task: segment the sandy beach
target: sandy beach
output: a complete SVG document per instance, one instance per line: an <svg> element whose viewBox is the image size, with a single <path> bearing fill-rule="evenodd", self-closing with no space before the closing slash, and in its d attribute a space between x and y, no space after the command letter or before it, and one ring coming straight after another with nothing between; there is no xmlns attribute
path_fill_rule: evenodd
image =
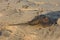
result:
<svg viewBox="0 0 60 40"><path fill-rule="evenodd" d="M30 21L35 17L41 14L43 14L53 11L60 11L60 0L0 0L0 40L60 40L60 25L60 21L57 22L59 25L53 25L49 27L43 28L41 27L43 26L38 25L34 26L26 25L20 25L10 26L7 25L11 24L24 23L28 23L26 22ZM59 18L59 20L60 20L60 19Z"/></svg>

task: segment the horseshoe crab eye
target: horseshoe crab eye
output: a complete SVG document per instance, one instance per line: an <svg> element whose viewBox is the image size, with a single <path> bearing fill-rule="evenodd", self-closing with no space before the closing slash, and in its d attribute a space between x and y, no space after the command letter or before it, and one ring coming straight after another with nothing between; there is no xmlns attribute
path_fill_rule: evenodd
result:
<svg viewBox="0 0 60 40"><path fill-rule="evenodd" d="M45 23L46 21L46 23L50 21L49 20L48 17L45 17L45 19L44 17L42 21Z"/></svg>

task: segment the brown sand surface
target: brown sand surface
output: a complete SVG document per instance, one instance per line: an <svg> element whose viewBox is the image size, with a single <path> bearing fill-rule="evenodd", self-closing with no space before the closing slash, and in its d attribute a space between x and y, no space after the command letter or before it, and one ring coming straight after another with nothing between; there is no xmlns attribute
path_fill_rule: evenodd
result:
<svg viewBox="0 0 60 40"><path fill-rule="evenodd" d="M60 11L60 0L0 0L0 40L60 40L60 25L53 25L49 27L43 28L41 27L43 26L38 25L34 26L26 25L20 25L18 26L19 25L12 26L8 26L8 24L21 23L25 23L31 20L36 16L42 14L44 14L48 12L55 11ZM60 24L60 20L59 22L60 18L58 21L58 24ZM41 28L42 28L42 29L41 30Z"/></svg>

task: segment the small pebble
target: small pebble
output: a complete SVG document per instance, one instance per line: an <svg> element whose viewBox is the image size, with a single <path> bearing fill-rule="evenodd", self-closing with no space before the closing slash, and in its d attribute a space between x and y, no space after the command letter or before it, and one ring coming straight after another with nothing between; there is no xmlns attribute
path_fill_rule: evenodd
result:
<svg viewBox="0 0 60 40"><path fill-rule="evenodd" d="M2 31L0 31L0 37L2 35Z"/></svg>

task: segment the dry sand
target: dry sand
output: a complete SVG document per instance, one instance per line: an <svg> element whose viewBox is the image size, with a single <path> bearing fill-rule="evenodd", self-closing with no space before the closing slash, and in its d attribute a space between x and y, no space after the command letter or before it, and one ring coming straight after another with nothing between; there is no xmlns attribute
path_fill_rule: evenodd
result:
<svg viewBox="0 0 60 40"><path fill-rule="evenodd" d="M52 26L44 28L42 28L42 30L40 25L35 26L25 25L20 25L18 26L19 25L13 26L8 26L8 24L19 23L23 23L27 22L31 20L36 16L42 14L44 14L51 11L59 11L60 9L60 0L0 0L0 40L60 40L60 25L52 25ZM59 20L58 23L59 24Z"/></svg>

